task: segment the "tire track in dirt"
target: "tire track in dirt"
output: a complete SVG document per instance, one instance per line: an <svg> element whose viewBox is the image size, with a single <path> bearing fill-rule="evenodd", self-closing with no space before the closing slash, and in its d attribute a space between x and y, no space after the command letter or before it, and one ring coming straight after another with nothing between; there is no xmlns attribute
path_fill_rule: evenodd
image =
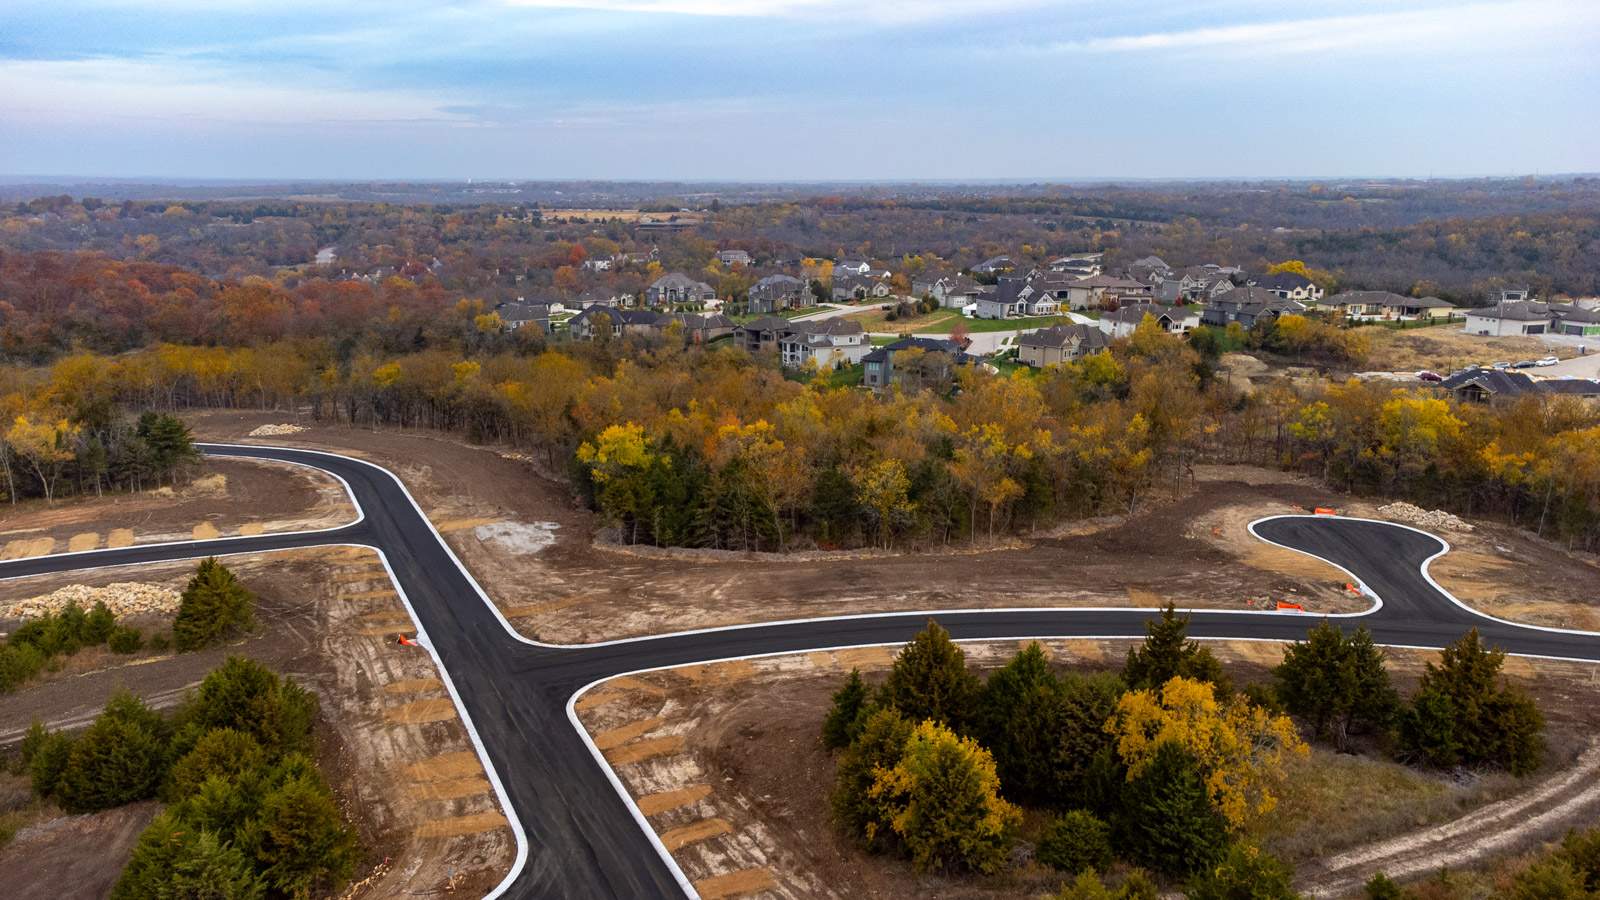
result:
<svg viewBox="0 0 1600 900"><path fill-rule="evenodd" d="M1570 767L1524 793L1484 807L1446 823L1425 830L1382 841L1333 856L1316 866L1319 873L1303 881L1300 889L1310 897L1336 897L1354 893L1371 876L1380 871L1399 881L1448 867L1455 868L1548 835L1600 803L1600 743L1594 743Z"/></svg>

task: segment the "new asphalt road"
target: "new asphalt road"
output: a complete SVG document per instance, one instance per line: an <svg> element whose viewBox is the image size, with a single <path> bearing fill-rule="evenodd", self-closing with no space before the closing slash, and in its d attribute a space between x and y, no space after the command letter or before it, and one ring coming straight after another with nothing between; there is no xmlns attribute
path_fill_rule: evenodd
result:
<svg viewBox="0 0 1600 900"><path fill-rule="evenodd" d="M397 478L372 463L313 451L255 446L201 445L207 454L280 460L322 469L345 481L363 517L351 525L323 531L127 547L0 562L0 579L98 567L334 544L366 545L380 551L416 623L419 641L434 655L518 834L519 863L490 897L635 898L680 896L693 892L573 718L568 703L585 685L623 673L738 657L906 641L934 615L958 640L1143 636L1149 609L1047 609L943 611L798 620L559 647L531 641L515 633L441 539ZM1600 661L1600 635L1517 625L1478 614L1456 602L1428 578L1425 564L1448 548L1436 537L1398 525L1333 517L1283 516L1255 522L1251 529L1262 539L1325 559L1346 570L1380 605L1356 618L1383 644L1438 648L1475 626L1492 643L1512 653ZM1189 631L1198 638L1301 639L1315 619L1301 614L1195 611Z"/></svg>

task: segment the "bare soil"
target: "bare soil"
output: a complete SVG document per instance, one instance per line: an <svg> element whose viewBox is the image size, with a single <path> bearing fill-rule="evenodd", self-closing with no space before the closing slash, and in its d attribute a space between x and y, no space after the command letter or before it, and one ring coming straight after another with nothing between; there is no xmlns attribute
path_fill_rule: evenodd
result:
<svg viewBox="0 0 1600 900"><path fill-rule="evenodd" d="M1488 614L1515 621L1553 627L1600 631L1600 557L1567 549L1510 525L1474 521L1474 532L1442 534L1453 549L1430 566L1430 574L1459 600Z"/></svg>
<svg viewBox="0 0 1600 900"><path fill-rule="evenodd" d="M1058 888L1061 877L1029 861L994 879L945 878L917 873L905 861L863 854L831 827L826 803L835 760L816 737L831 694L851 667L879 674L893 657L890 648L866 648L692 667L617 679L597 687L577 704L583 721L687 874L698 883L736 877L763 884L765 897L988 897L1034 895ZM1386 865L1398 876L1475 864L1528 847L1592 818L1600 803L1592 769L1600 763L1600 751L1588 742L1600 714L1594 711L1593 666L1512 659L1507 674L1537 696L1550 721L1551 748L1544 771L1528 779L1469 773L1443 774L1412 769L1381 759L1316 750L1308 761L1292 766L1279 810L1260 823L1257 836L1270 850L1299 867L1310 889L1356 886ZM1278 645L1239 641L1211 645L1241 683L1262 679L1282 654ZM1129 642L1057 641L1047 645L1056 664L1086 670L1116 668ZM1398 684L1408 691L1433 653L1387 650ZM1007 642L962 645L975 669L997 667L1020 645ZM1027 839L1042 817L1030 815L1022 835Z"/></svg>
<svg viewBox="0 0 1600 900"><path fill-rule="evenodd" d="M16 740L35 718L67 729L88 724L114 690L129 689L157 707L174 705L228 654L260 659L315 691L322 703L322 761L343 807L360 828L365 856L352 897L382 897L486 890L501 879L515 855L514 839L430 657L419 648L400 647L393 637L412 625L375 553L353 548L316 549L224 558L259 597L257 632L230 646L175 656L76 655L67 668L8 696L0 707L0 745ZM193 569L189 563L129 567L0 582L0 596L30 596L63 584L137 580L182 583ZM10 847L0 852L0 882L48 887L29 867L39 839L29 837L58 818L24 829ZM139 829L133 828L122 844L109 837L96 849L103 876L113 882ZM81 843L72 843L60 853L83 856Z"/></svg>
<svg viewBox="0 0 1600 900"><path fill-rule="evenodd" d="M1490 337L1467 334L1461 324L1408 329L1368 328L1361 330L1371 341L1371 351L1365 367L1372 370L1399 371L1431 370L1444 374L1473 365L1487 365L1496 361L1514 362L1554 355L1563 357L1573 355L1573 348L1546 344L1537 337L1512 336Z"/></svg>
<svg viewBox="0 0 1600 900"><path fill-rule="evenodd" d="M596 543L597 521L575 503L565 484L542 477L539 462L503 449L473 447L433 432L374 431L300 421L308 429L285 442L352 453L390 466L401 476L437 527L510 619L526 634L555 642L587 641L775 619L865 612L969 607L1154 606L1171 601L1182 607L1273 608L1280 599L1298 602L1317 613L1364 609L1367 603L1343 590L1345 576L1330 568L1309 568L1286 551L1273 563L1242 527L1258 516L1303 510L1328 502L1328 492L1301 479L1245 467L1205 467L1197 486L1178 499L1149 505L1137 514L992 548L962 544L940 551L831 559L676 552L666 557ZM208 437L238 441L264 422L285 421L285 413L211 412L190 416L196 431ZM492 538L494 524L510 522L550 530L555 540L537 553ZM1226 521L1212 519L1222 508L1234 511Z"/></svg>
<svg viewBox="0 0 1600 900"><path fill-rule="evenodd" d="M320 471L285 464L261 461L209 459L187 483L134 493L108 493L101 497L77 497L52 504L37 499L14 506L0 506L0 557L11 558L156 542L332 527L352 520L356 513L341 483Z"/></svg>

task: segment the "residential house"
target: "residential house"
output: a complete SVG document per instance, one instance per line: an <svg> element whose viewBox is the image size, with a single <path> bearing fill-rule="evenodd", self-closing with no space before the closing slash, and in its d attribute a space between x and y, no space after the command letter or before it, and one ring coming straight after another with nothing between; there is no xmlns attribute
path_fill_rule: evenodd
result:
<svg viewBox="0 0 1600 900"><path fill-rule="evenodd" d="M858 364L871 349L865 332L859 322L836 317L827 319L789 323L789 331L778 339L778 345L781 365L790 368L801 367L813 362L819 370L830 370L840 366Z"/></svg>
<svg viewBox="0 0 1600 900"><path fill-rule="evenodd" d="M862 359L864 367L863 384L875 391L886 390L894 381L897 369L924 384L944 384L952 378L956 367L973 363L975 359L967 355L961 345L954 340L912 337L902 339L870 351ZM906 351L917 351L915 365L908 363L904 358ZM902 356L900 363L896 363L896 355Z"/></svg>
<svg viewBox="0 0 1600 900"><path fill-rule="evenodd" d="M612 260L614 267L633 266L642 267L659 260L659 249L653 248L647 252L626 252L614 254Z"/></svg>
<svg viewBox="0 0 1600 900"><path fill-rule="evenodd" d="M1150 255L1136 260L1127 267L1127 274L1129 278L1146 284L1152 284L1173 274L1174 269L1158 256Z"/></svg>
<svg viewBox="0 0 1600 900"><path fill-rule="evenodd" d="M703 344L733 334L735 330L735 323L725 315L688 313L668 316L667 320L677 323L681 327L686 343Z"/></svg>
<svg viewBox="0 0 1600 900"><path fill-rule="evenodd" d="M574 340L593 340L602 335L617 337L628 335L650 335L659 333L661 326L671 319L649 310L629 310L603 306L590 306L568 321L568 333Z"/></svg>
<svg viewBox="0 0 1600 900"><path fill-rule="evenodd" d="M1456 373L1438 383L1437 388L1451 393L1461 402L1490 402L1512 399L1531 394L1560 395L1576 396L1588 399L1600 399L1600 381L1574 378L1536 379L1523 372L1498 370L1486 368L1475 368Z"/></svg>
<svg viewBox="0 0 1600 900"><path fill-rule="evenodd" d="M763 277L748 290L748 311L753 314L771 314L787 309L815 306L815 299L806 280L790 275L780 273Z"/></svg>
<svg viewBox="0 0 1600 900"><path fill-rule="evenodd" d="M1231 275L1219 266L1211 265L1195 266L1163 276L1157 276L1153 288L1153 299L1168 304L1205 301L1232 290L1235 286Z"/></svg>
<svg viewBox="0 0 1600 900"><path fill-rule="evenodd" d="M1029 366L1037 368L1073 361L1109 347L1110 337L1099 328L1085 324L1071 324L1054 326L1025 333L1017 337L1018 361Z"/></svg>
<svg viewBox="0 0 1600 900"><path fill-rule="evenodd" d="M1466 312L1465 331L1470 334L1492 336L1545 334L1551 330L1551 324L1554 317L1548 305L1537 301L1522 300L1503 302L1490 307L1470 309Z"/></svg>
<svg viewBox="0 0 1600 900"><path fill-rule="evenodd" d="M682 273L675 272L659 277L647 288L645 296L646 305L650 307L671 306L702 303L715 300L717 295L715 289Z"/></svg>
<svg viewBox="0 0 1600 900"><path fill-rule="evenodd" d="M1550 309L1554 317L1552 324L1552 332L1565 335L1589 337L1600 337L1600 309L1572 304L1551 304Z"/></svg>
<svg viewBox="0 0 1600 900"><path fill-rule="evenodd" d="M777 350L780 339L791 331L793 323L781 317L768 315L748 321L735 327L733 331L734 344L752 353Z"/></svg>
<svg viewBox="0 0 1600 900"><path fill-rule="evenodd" d="M869 277L846 274L842 275L835 274L832 281L832 299L836 302L848 302L872 299L883 299L892 295L893 291L888 282Z"/></svg>
<svg viewBox="0 0 1600 900"><path fill-rule="evenodd" d="M584 260L582 264L583 269L596 272L611 270L615 264L614 258L595 257L591 257Z"/></svg>
<svg viewBox="0 0 1600 900"><path fill-rule="evenodd" d="M718 259L723 265L731 267L736 266L749 266L752 262L752 258L747 251L740 249L730 249L718 251Z"/></svg>
<svg viewBox="0 0 1600 900"><path fill-rule="evenodd" d="M1009 256L999 255L985 260L972 267L971 271L975 274L984 275L996 275L1014 269L1014 264Z"/></svg>
<svg viewBox="0 0 1600 900"><path fill-rule="evenodd" d="M631 304L631 295L622 294L597 287L593 287L582 290L571 304L581 310L594 306L625 306Z"/></svg>
<svg viewBox="0 0 1600 900"><path fill-rule="evenodd" d="M1346 291L1328 298L1321 304L1322 308L1347 318L1389 320L1447 318L1456 310L1454 305L1434 297L1415 298L1384 291Z"/></svg>
<svg viewBox="0 0 1600 900"><path fill-rule="evenodd" d="M860 276L864 276L873 271L873 267L867 261L858 259L840 259L835 261L833 268L834 276L843 273Z"/></svg>
<svg viewBox="0 0 1600 900"><path fill-rule="evenodd" d="M944 308L963 308L973 303L982 292L982 286L970 277L959 275L942 275L923 280L924 276L913 282L913 294L918 297L931 296Z"/></svg>
<svg viewBox="0 0 1600 900"><path fill-rule="evenodd" d="M1085 310L1110 303L1147 302L1152 296L1151 284L1127 278L1121 278L1102 274L1076 280L1066 286L1068 307L1073 310Z"/></svg>
<svg viewBox="0 0 1600 900"><path fill-rule="evenodd" d="M494 311L499 317L504 331L518 331L526 327L545 333L550 332L550 318L552 310L550 304L539 304L519 302L502 302L495 306Z"/></svg>
<svg viewBox="0 0 1600 900"><path fill-rule="evenodd" d="M1047 265L1051 271L1068 274L1074 277L1086 277L1099 274L1103 271L1103 252L1071 254L1051 260Z"/></svg>
<svg viewBox="0 0 1600 900"><path fill-rule="evenodd" d="M1256 286L1247 286L1234 289L1207 304L1201 315L1202 324L1215 327L1223 327L1235 321L1247 329L1260 322L1275 319L1282 314L1303 314L1307 308L1297 301L1283 299L1270 292Z"/></svg>
<svg viewBox="0 0 1600 900"><path fill-rule="evenodd" d="M1293 300L1309 305L1317 304L1324 297L1324 290L1305 276L1291 272L1280 272L1274 274L1261 276L1253 280L1252 284L1271 292L1283 299Z"/></svg>
<svg viewBox="0 0 1600 900"><path fill-rule="evenodd" d="M1200 325L1199 307L1190 305L1176 306L1148 303L1137 303L1123 306L1101 316L1100 327L1113 337L1125 337L1131 335L1147 316L1153 317L1160 329L1169 333L1186 334Z"/></svg>

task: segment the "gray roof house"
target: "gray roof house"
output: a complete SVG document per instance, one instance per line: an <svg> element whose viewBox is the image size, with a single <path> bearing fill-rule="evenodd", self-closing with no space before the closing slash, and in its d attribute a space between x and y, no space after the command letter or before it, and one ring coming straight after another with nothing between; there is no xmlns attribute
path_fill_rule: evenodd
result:
<svg viewBox="0 0 1600 900"><path fill-rule="evenodd" d="M814 305L814 297L807 282L794 276L780 273L766 276L752 285L748 292L748 307L751 314L769 314L792 308L808 307Z"/></svg>
<svg viewBox="0 0 1600 900"><path fill-rule="evenodd" d="M550 322L551 308L549 304L540 304L520 302L504 302L496 305L494 311L501 319L503 331L518 331L526 327L547 333L550 331Z"/></svg>
<svg viewBox="0 0 1600 900"><path fill-rule="evenodd" d="M876 392L886 390L893 382L895 370L895 356L907 350L921 350L925 365L930 358L937 360L934 374L942 378L949 378L955 367L970 364L975 361L955 340L912 337L902 339L870 351L862 359L864 366L863 384Z"/></svg>
<svg viewBox="0 0 1600 900"><path fill-rule="evenodd" d="M1110 343L1110 337L1099 328L1084 324L1070 324L1053 326L1020 335L1017 340L1019 362L1037 368L1073 361L1106 348Z"/></svg>
<svg viewBox="0 0 1600 900"><path fill-rule="evenodd" d="M1270 292L1258 287L1247 286L1235 289L1207 304L1201 316L1202 324L1217 327L1223 327L1233 322L1237 322L1246 328L1253 327L1257 322L1275 318L1284 314L1300 314L1306 312L1306 307L1297 301L1285 300Z"/></svg>
<svg viewBox="0 0 1600 900"><path fill-rule="evenodd" d="M859 322L837 318L815 321L789 323L789 330L778 339L780 362L785 367L794 368L813 363L821 370L829 370L839 366L857 364L871 349L865 331Z"/></svg>
<svg viewBox="0 0 1600 900"><path fill-rule="evenodd" d="M1294 300L1304 303L1317 303L1324 297L1324 290L1309 279L1296 273L1281 272L1256 278L1251 283L1275 294L1281 298Z"/></svg>
<svg viewBox="0 0 1600 900"><path fill-rule="evenodd" d="M1100 320L1100 327L1113 337L1125 337L1131 335L1147 315L1153 318L1163 332L1186 334L1200 325L1200 307L1189 305L1176 306L1151 303L1137 303L1123 306L1102 316Z"/></svg>
<svg viewBox="0 0 1600 900"><path fill-rule="evenodd" d="M832 280L831 298L836 302L847 302L870 299L881 299L892 295L892 289L888 283L874 278L849 274L835 274Z"/></svg>
<svg viewBox="0 0 1600 900"><path fill-rule="evenodd" d="M709 302L716 299L715 289L682 273L676 272L664 275L657 279L646 289L645 296L646 304L652 307Z"/></svg>

